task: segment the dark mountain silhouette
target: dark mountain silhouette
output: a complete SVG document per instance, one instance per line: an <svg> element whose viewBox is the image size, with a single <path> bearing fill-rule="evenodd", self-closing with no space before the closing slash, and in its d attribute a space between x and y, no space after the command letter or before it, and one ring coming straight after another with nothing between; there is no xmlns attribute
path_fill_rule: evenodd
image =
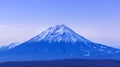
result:
<svg viewBox="0 0 120 67"><path fill-rule="evenodd" d="M27 61L13 62L8 62L0 63L0 67L120 67L120 61L116 60L77 60L73 59L75 60L61 60L47 61Z"/></svg>

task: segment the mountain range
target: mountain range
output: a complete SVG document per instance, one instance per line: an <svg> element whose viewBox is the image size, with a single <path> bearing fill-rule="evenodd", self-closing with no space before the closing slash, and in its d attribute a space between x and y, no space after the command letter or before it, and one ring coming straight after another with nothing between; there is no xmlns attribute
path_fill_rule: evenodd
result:
<svg viewBox="0 0 120 67"><path fill-rule="evenodd" d="M21 44L16 42L14 43L12 43L8 45L2 46L0 47L0 51L2 51L6 50L11 49Z"/></svg>
<svg viewBox="0 0 120 67"><path fill-rule="evenodd" d="M71 29L65 25L57 25L53 27L51 27L49 28L38 35L23 43L13 48L2 51L0 51L0 61L26 61L41 60L39 61L46 60L50 60L67 59L120 59L120 49L115 48L101 44L93 42L89 40L78 34Z"/></svg>

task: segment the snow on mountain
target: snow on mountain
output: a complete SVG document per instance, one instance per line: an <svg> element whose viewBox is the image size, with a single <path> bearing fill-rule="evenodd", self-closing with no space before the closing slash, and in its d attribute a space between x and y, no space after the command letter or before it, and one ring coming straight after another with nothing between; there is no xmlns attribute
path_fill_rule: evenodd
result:
<svg viewBox="0 0 120 67"><path fill-rule="evenodd" d="M21 44L19 43L15 42L17 43L10 43L12 44L8 45L8 49L11 49Z"/></svg>
<svg viewBox="0 0 120 67"><path fill-rule="evenodd" d="M66 42L71 42L84 41L82 42L87 41L88 41L88 40L81 36L76 33L66 26L64 25L56 25L58 26L48 28L47 30L43 31L43 32L32 39L30 40L32 41L36 41L37 42L41 41L45 41L54 42L52 41L57 42L63 41Z"/></svg>
<svg viewBox="0 0 120 67"><path fill-rule="evenodd" d="M8 47L12 49L10 49L2 52L0 52L0 60L9 61L16 61L33 60L48 60L65 59L96 59L105 59L107 58L112 59L119 58L120 60L120 49L118 49L111 47L96 43L92 42L76 33L68 27L64 25L56 25L58 26L48 28L48 29L44 31L40 34L25 42L20 45L19 45L15 47L14 46Z"/></svg>
<svg viewBox="0 0 120 67"><path fill-rule="evenodd" d="M10 44L5 46L1 46L0 49L0 51L2 51L6 50L11 49L21 44L19 43L12 43Z"/></svg>

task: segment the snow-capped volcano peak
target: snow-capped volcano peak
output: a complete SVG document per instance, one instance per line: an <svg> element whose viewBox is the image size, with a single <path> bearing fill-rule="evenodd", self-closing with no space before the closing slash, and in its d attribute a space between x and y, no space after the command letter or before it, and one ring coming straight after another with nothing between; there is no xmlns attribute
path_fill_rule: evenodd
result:
<svg viewBox="0 0 120 67"><path fill-rule="evenodd" d="M52 42L50 41L58 42L62 41L67 42L71 42L82 41L86 41L88 40L83 37L79 35L73 31L68 27L64 25L56 25L56 26L48 28L48 29L42 32L42 33L31 39L33 41L38 41L36 42L43 41L47 41Z"/></svg>
<svg viewBox="0 0 120 67"><path fill-rule="evenodd" d="M44 31L40 34L33 38L19 45L14 48L13 49L14 45L11 45L9 50L3 51L3 49L0 53L0 59L2 59L4 61L31 61L36 60L40 61L45 60L49 60L66 59L108 59L119 58L120 60L120 50L118 49L107 46L90 41L79 35L73 31L68 27L64 25L56 25L58 26L48 28L48 29Z"/></svg>

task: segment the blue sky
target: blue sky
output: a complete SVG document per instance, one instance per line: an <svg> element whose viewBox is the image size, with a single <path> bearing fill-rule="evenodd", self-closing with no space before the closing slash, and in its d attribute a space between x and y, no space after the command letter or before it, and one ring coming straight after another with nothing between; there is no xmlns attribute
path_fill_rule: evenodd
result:
<svg viewBox="0 0 120 67"><path fill-rule="evenodd" d="M111 46L120 47L120 5L120 0L0 0L0 41L0 45L4 45L8 44L12 42L23 42L34 36L38 34L42 31L51 26L53 26L59 24L64 24L71 28L78 33L83 36L95 42L96 42L109 45Z"/></svg>

